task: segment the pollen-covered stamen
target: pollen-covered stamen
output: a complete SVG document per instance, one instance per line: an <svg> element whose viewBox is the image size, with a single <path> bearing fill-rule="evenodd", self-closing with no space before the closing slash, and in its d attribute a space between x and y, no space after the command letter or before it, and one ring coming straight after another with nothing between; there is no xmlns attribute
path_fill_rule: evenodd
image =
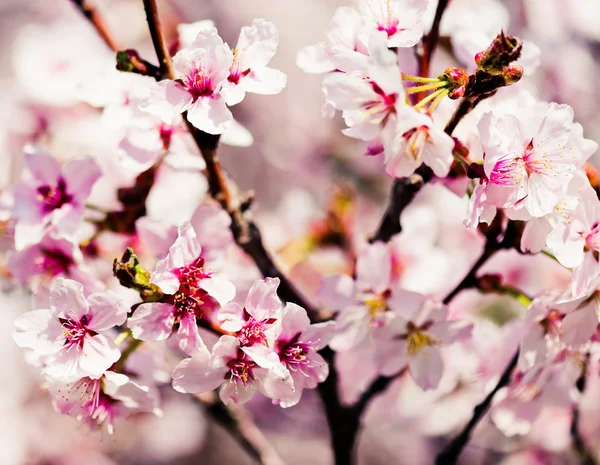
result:
<svg viewBox="0 0 600 465"><path fill-rule="evenodd" d="M389 296L389 292L387 291L383 293L367 292L357 294L357 300L361 301L368 311L370 316L370 325L377 326L380 324L379 320L380 316L389 310L387 303L387 299Z"/></svg>
<svg viewBox="0 0 600 465"><path fill-rule="evenodd" d="M522 157L516 157L512 154L508 154L500 159L496 163L490 176L490 181L495 184L507 187L515 187L521 184L523 178L527 176L527 172L525 166L524 161Z"/></svg>
<svg viewBox="0 0 600 465"><path fill-rule="evenodd" d="M189 71L183 78L183 84L188 88L194 99L194 101L201 97L213 96L214 89L209 75L205 72L201 66L196 66Z"/></svg>
<svg viewBox="0 0 600 465"><path fill-rule="evenodd" d="M244 70L240 68L241 64L240 56L244 51L236 47L235 49L232 49L233 55L233 60L232 64L230 68L230 73L228 77L228 81L234 84L238 84L241 78L246 77L251 71L250 67Z"/></svg>
<svg viewBox="0 0 600 465"><path fill-rule="evenodd" d="M85 315L79 319L73 318L59 318L59 321L63 327L63 334L61 338L63 345L69 348L76 346L83 347L86 336L94 336L98 333L88 328L90 321L89 316Z"/></svg>
<svg viewBox="0 0 600 465"><path fill-rule="evenodd" d="M429 129L425 126L419 126L411 129L402 135L403 138L407 140L406 148L404 154L404 156L416 161L420 160L426 143L429 137Z"/></svg>
<svg viewBox="0 0 600 465"><path fill-rule="evenodd" d="M89 425L91 429L100 429L104 426L107 426L107 431L111 436L114 432L114 418L115 420L118 401L105 394L102 388L103 382L102 378L93 380L87 377L78 381L73 385L66 385L64 389L58 391L62 398L69 403L72 394L79 395L79 404L78 406L81 411L78 419L83 421Z"/></svg>
<svg viewBox="0 0 600 465"><path fill-rule="evenodd" d="M416 326L413 322L409 322L406 327L407 333L399 337L407 340L407 354L412 356L416 354L426 347L440 345L441 341L436 337L428 333L427 330L431 327L432 323L431 322L427 322L420 326Z"/></svg>
<svg viewBox="0 0 600 465"><path fill-rule="evenodd" d="M553 336L560 336L560 331L561 323L565 315L561 313L556 309L552 309L545 318L540 321L540 324L544 330L544 333Z"/></svg>
<svg viewBox="0 0 600 465"><path fill-rule="evenodd" d="M174 315L176 324L180 322L183 317L188 314L192 315L197 318L201 318L203 313L202 308L204 302L195 296L186 294L186 293L179 291L175 294L167 297L165 301L175 306L175 310Z"/></svg>
<svg viewBox="0 0 600 465"><path fill-rule="evenodd" d="M246 322L242 328L235 334L242 346L261 345L267 345L267 340L265 331L269 329L276 320L273 318L259 321L255 319L244 310Z"/></svg>
<svg viewBox="0 0 600 465"><path fill-rule="evenodd" d="M243 354L242 357L231 361L227 364L230 370L227 376L230 382L235 384L237 388L240 383L245 387L254 382L256 377L254 370L257 366L256 363L250 360Z"/></svg>
<svg viewBox="0 0 600 465"><path fill-rule="evenodd" d="M180 282L180 291L190 293L190 294L197 290L198 286L200 280L211 277L211 273L204 270L204 259L199 257L191 264L187 266L175 269L174 273L178 278Z"/></svg>
<svg viewBox="0 0 600 465"><path fill-rule="evenodd" d="M61 177L58 180L56 185L42 185L37 188L37 199L42 205L42 209L44 213L49 213L60 208L73 200L73 196L67 192L67 188L65 180Z"/></svg>

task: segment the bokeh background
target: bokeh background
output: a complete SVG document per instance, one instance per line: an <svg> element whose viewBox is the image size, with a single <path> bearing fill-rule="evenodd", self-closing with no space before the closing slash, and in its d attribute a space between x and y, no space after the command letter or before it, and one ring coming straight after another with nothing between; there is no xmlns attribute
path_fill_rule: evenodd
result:
<svg viewBox="0 0 600 465"><path fill-rule="evenodd" d="M309 297L313 298L320 273L347 271L348 261L339 247L308 245L336 193L351 196L353 205L349 220L352 240L359 243L374 230L385 204L390 181L383 173L381 159L363 157L364 145L341 135L341 120L322 117L321 76L305 74L294 64L299 48L324 40L328 22L338 6L352 4L352 0L162 0L159 5L168 38L175 39L177 23L213 19L225 41L235 44L240 27L259 17L276 23L281 41L272 66L288 74L287 88L277 96L250 95L233 110L235 117L253 133L255 144L248 148L221 147L222 163L241 187L256 191L255 214L267 244ZM248 464L253 463L225 431L211 421L197 403L165 387L162 419L143 415L119 425L114 438L90 434L74 420L54 413L36 370L26 364L23 352L12 343L13 318L28 308L30 297L4 276L0 306L0 465ZM69 0L0 0L0 185L0 196L5 196L22 170L22 146L33 141L47 148L60 159L92 154L100 157L115 150L118 142L100 122L99 110L78 103L70 96L76 81L95 79L96 68L91 64L107 50ZM452 304L455 312L475 315L479 324L471 347L459 347L451 356L452 373L463 373L461 384L447 383L433 392L423 393L406 377L398 379L368 410L358 452L362 464L429 464L449 433L466 421L485 384L481 367L497 374L506 362L496 349L511 344L511 325L524 311L510 300L467 293ZM541 50L541 67L518 84L543 99L571 105L588 138L600 143L600 94L598 57L600 53L600 2L596 0L453 0L442 24L442 41L432 67L434 76L454 62L451 36L461 29L485 30L493 35L502 29L536 44ZM403 217L404 232L394 241L405 287L440 296L453 287L477 255L482 240L461 225L467 203L443 186L433 185L426 187ZM487 418L479 428L461 463L470 464L549 464L575 463L570 451L568 411L546 411L526 437L506 438ZM316 393L306 391L300 405L283 411L259 396L249 406L256 422L289 465L331 464L326 422ZM150 61L154 60L141 0L94 0L120 48L134 48ZM530 293L566 285L570 276L544 257L525 257L501 253L487 268L502 271L509 281L518 282ZM207 188L201 177L177 178L180 174L165 173L161 190L151 196L150 214L156 216L175 214L174 205L197 203ZM593 446L599 446L592 388L582 426ZM342 380L345 397L356 395L355 379L369 376L369 366L355 366L355 378ZM401 58L408 73L414 65L410 51ZM10 236L5 234L2 245L8 247Z"/></svg>

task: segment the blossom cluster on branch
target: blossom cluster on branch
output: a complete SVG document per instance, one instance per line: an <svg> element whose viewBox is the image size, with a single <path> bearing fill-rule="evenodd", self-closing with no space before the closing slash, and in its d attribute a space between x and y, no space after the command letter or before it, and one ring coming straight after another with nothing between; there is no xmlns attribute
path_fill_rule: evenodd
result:
<svg viewBox="0 0 600 465"><path fill-rule="evenodd" d="M598 174L589 162L599 145L586 137L570 105L547 102L520 86L540 65L540 48L503 30L442 27L444 14L462 15L459 2L420 0L365 0L336 10L320 43L299 49L295 64L306 73L322 74L323 118L341 117L342 134L361 142L365 154L348 154L393 185L379 227L369 212L363 217L353 188L336 189L325 214L284 244L270 245L271 231L254 222L253 192L244 192L219 163L219 143L245 148L255 143L252 133L233 117L247 94L274 95L286 90L287 74L271 66L280 42L276 24L261 18L242 28L234 48L224 41L212 20L176 25L177 35L167 42L155 0L142 0L157 61L133 48L119 49L97 11L84 0L69 3L86 17L100 37L93 51L54 66L63 91L46 97L45 105L61 108L54 120L41 117L30 137L16 138L23 162L17 179L0 192L0 210L4 235L11 240L5 259L6 281L31 293L31 307L15 319L14 343L26 350L26 361L40 371L55 410L112 435L119 420L142 414L161 415L162 397L171 388L208 405L249 451L267 465L263 445L257 447L232 408L250 401L257 392L283 408L296 406L313 389L322 399L336 465L355 464L355 449L367 406L395 380L410 378L416 390L448 395L461 391L465 377L475 376L482 386L469 397L467 412L448 427L446 445L436 452L436 464L455 464L485 414L506 437L525 436L548 408L567 410L577 455L594 460L579 432L579 405L588 374L598 370L600 287L600 207ZM495 329L454 302L456 295L471 288L480 296L507 295L522 311L522 318ZM564 271L564 282L532 290L507 260L504 269L488 271L488 262L503 252L523 259L536 254ZM95 118L89 137L99 138L90 154L69 143L73 156L61 153L53 125L88 118ZM434 51L451 45L455 62L436 71ZM444 224L444 211L458 205L461 225ZM478 257L464 255L468 240L481 245ZM475 367L464 367L469 351L480 354ZM288 215L302 215L296 198ZM245 169L252 159L234 161ZM315 266L307 257L321 252ZM411 280L405 269L420 269ZM66 65L71 80L60 74Z"/></svg>

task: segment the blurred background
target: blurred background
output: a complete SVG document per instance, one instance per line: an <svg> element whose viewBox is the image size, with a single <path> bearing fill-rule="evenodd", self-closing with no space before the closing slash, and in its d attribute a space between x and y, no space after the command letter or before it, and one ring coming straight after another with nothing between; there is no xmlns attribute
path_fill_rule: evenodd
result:
<svg viewBox="0 0 600 465"><path fill-rule="evenodd" d="M337 6L352 5L352 0L161 0L161 15L169 41L177 38L177 24L212 18L225 41L234 45L241 26L250 24L253 18L265 18L278 26L280 41L277 55L270 66L288 73L288 86L277 96L250 95L233 109L234 116L253 134L254 144L247 148L221 146L222 164L242 188L256 191L255 214L269 248L274 251L308 297L313 299L320 275L349 270L350 265L342 247L333 247L318 232L333 217L345 227L353 245L360 243L375 229L386 202L390 181L382 170L382 159L363 156L365 145L341 135L342 121L322 117L321 76L303 73L295 64L298 49L324 40L328 24ZM140 464L205 465L254 463L223 429L213 423L196 403L166 387L163 391L163 417L139 416L119 425L113 438L89 433L74 420L55 413L40 384L39 370L26 364L23 352L12 343L13 318L29 308L29 296L4 279L0 307L0 465L115 465ZM69 0L0 0L0 194L6 194L22 170L22 146L32 141L45 146L59 158L93 154L99 156L117 149L118 140L100 123L98 109L78 104L71 91L77 83L98 78L94 61L107 52L95 32ZM368 410L358 452L361 464L429 464L448 435L465 422L485 385L482 366L497 374L505 362L495 349L510 345L512 324L525 310L510 300L467 293L453 303L453 312L470 315L479 322L472 345L453 349L449 380L433 392L422 393L407 376L399 378ZM570 104L587 137L600 143L600 86L596 86L600 48L600 1L590 0L452 0L441 29L443 38L431 69L434 76L456 61L452 38L464 30L479 30L493 37L501 29L536 44L541 50L540 67L517 84L544 100ZM440 296L453 287L479 252L481 239L461 226L467 202L439 184L427 186L403 216L404 231L394 243L405 288ZM464 464L546 464L577 463L570 452L569 411L546 410L526 436L508 438L486 418L462 458ZM283 410L258 395L249 406L255 420L288 465L331 464L327 426L316 393L306 391L299 406ZM120 49L135 48L149 61L154 60L141 0L88 0L98 8ZM543 257L524 257L506 253L489 263L488 269L503 271L508 281L519 282L530 294L566 285L570 275ZM198 202L207 187L195 178L196 185L161 183L165 186L149 208L153 215L165 215L180 202ZM356 374L368 379L370 367L357 365L341 383L346 399L356 396ZM592 441L598 437L592 399L582 426ZM412 50L400 56L402 70L413 72ZM432 0L430 19L436 7Z"/></svg>

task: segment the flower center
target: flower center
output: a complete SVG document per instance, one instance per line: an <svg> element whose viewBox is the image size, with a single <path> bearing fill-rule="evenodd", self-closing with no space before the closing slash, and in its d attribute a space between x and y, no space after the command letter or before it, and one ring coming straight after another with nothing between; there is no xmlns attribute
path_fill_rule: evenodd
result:
<svg viewBox="0 0 600 465"><path fill-rule="evenodd" d="M38 260L38 265L43 271L52 276L67 273L74 262L72 258L60 250L56 249L51 249L41 248L42 257Z"/></svg>
<svg viewBox="0 0 600 465"><path fill-rule="evenodd" d="M81 319L59 318L59 321L63 328L64 345L69 349L74 346L83 347L86 336L95 336L97 333L91 330L87 327L90 321L87 315L84 315Z"/></svg>
<svg viewBox="0 0 600 465"><path fill-rule="evenodd" d="M192 69L185 77L185 84L192 95L194 99L194 101L201 97L211 96L214 92L210 77L203 71L201 67L197 67Z"/></svg>
<svg viewBox="0 0 600 465"><path fill-rule="evenodd" d="M428 127L424 126L418 126L420 127L413 128L403 134L403 138L405 138L407 142L404 154L406 157L416 161L420 160L423 150L428 138L429 138Z"/></svg>
<svg viewBox="0 0 600 465"><path fill-rule="evenodd" d="M256 378L253 369L257 366L254 362L244 359L240 359L238 358L228 363L228 367L230 368L229 376L229 380L237 385L240 383L245 387L252 383Z"/></svg>
<svg viewBox="0 0 600 465"><path fill-rule="evenodd" d="M204 265L204 259L199 257L193 263L188 266L179 268L173 271L178 278L180 283L180 291L186 293L192 294L198 289L199 281L206 278L210 277L211 273L204 271L203 267Z"/></svg>
<svg viewBox="0 0 600 465"><path fill-rule="evenodd" d="M71 202L73 200L73 196L67 193L66 184L65 180L61 177L55 186L49 185L42 185L37 188L37 199L42 205L42 209L44 213L49 213L60 208L64 205Z"/></svg>
<svg viewBox="0 0 600 465"><path fill-rule="evenodd" d="M230 69L230 73L227 79L230 82L237 85L240 79L248 75L252 70L249 68L245 70L240 70L240 49L237 48L232 50L234 55L233 62Z"/></svg>
<svg viewBox="0 0 600 465"><path fill-rule="evenodd" d="M266 320L258 321L251 317L240 331L236 335L240 342L240 344L248 346L257 344L260 345L265 345L267 344L265 332L266 329L271 326L272 322L271 320Z"/></svg>
<svg viewBox="0 0 600 465"><path fill-rule="evenodd" d="M433 322L426 322L418 328L414 323L410 322L407 325L407 333L399 338L407 340L407 354L412 356L416 354L426 347L431 346L440 345L441 341L436 337L426 332L431 326Z"/></svg>

